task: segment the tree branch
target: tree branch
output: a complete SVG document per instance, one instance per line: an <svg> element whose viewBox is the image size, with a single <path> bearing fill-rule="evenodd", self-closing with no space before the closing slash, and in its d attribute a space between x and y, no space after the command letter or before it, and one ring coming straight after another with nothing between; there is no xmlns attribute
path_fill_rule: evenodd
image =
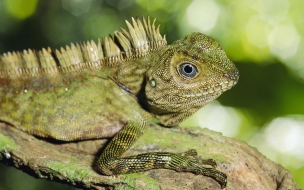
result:
<svg viewBox="0 0 304 190"><path fill-rule="evenodd" d="M190 173L183 173L162 169L152 170L142 173L111 176L104 176L97 173L93 164L107 142L107 140L95 140L66 143L37 138L21 131L14 127L4 123L0 123L0 160L6 164L11 165L32 175L41 178L45 178L72 185L78 188L103 189L112 189L120 187L127 189L220 189L220 185L214 179L203 176ZM289 171L281 166L271 161L261 154L254 148L241 141L235 139L224 137L219 133L214 132L207 129L193 128L192 129L179 127L171 128L163 128L152 123L145 133L125 155L132 155L145 152L158 151L184 152L190 149L196 149L199 155L205 158L212 158L216 160L218 164L218 169L226 173L228 177L228 183L226 189L232 190L245 189L273 190L300 189L294 182Z"/></svg>

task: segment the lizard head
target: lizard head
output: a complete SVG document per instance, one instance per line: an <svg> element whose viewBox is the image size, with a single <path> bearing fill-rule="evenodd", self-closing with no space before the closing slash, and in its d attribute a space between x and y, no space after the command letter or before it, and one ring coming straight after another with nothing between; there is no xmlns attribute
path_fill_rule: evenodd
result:
<svg viewBox="0 0 304 190"><path fill-rule="evenodd" d="M193 33L186 36L184 39L176 41L171 45L166 47L155 64L147 71L147 82L145 88L145 94L148 108L164 126L172 126L177 124L189 116L209 102L219 96L225 91L233 87L237 82L239 77L239 73L234 64L228 58L225 53L217 42L211 38L200 33Z"/></svg>

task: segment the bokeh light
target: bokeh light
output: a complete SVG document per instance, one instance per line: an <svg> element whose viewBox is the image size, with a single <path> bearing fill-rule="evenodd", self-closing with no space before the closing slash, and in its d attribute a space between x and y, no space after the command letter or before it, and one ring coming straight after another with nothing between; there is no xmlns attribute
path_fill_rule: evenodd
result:
<svg viewBox="0 0 304 190"><path fill-rule="evenodd" d="M79 16L89 11L91 4L92 0L62 0L63 9L67 10L67 11L76 16Z"/></svg>

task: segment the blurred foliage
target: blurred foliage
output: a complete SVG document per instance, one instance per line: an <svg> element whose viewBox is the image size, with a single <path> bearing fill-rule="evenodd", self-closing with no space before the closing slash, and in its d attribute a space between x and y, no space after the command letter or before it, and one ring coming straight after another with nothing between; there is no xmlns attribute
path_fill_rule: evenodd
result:
<svg viewBox="0 0 304 190"><path fill-rule="evenodd" d="M8 167L1 163L0 164L0 182L1 190L36 190L40 189L47 190L61 189L68 190L74 190L76 189L68 185L65 185L51 181L44 179L36 179L24 173L23 172L12 167Z"/></svg>
<svg viewBox="0 0 304 190"><path fill-rule="evenodd" d="M284 136L278 136L276 140L287 144L291 141L297 144L304 144L298 136L304 135L302 122L304 117L304 103L303 99L304 91L304 38L304 1L290 0L237 0L233 1L225 0L181 0L177 1L165 0L156 1L140 0L66 0L43 1L0 0L0 53L31 48L36 49L47 47L58 48L67 44L91 39L95 40L109 34L121 26L125 27L124 20L129 20L133 16L149 16L157 19L157 23L161 24L161 33L165 34L169 43L181 38L190 32L197 31L204 33L216 39L222 46L230 57L236 64L241 74L240 80L236 87L229 91L219 98L220 103L215 103L205 109L204 114L211 116L211 110L215 110L215 116L220 113L227 113L226 119L222 122L224 126L221 131L225 134L235 126L235 132L229 135L247 141L250 145L255 146L266 156L290 169L297 183L304 189L304 155L299 153L299 149L296 145L287 150L282 148L277 150L269 143L268 152L258 142L268 143L267 129L271 122L280 117L295 120L300 127L298 135L287 138L288 132L295 129L293 125L286 126L287 132L282 132ZM19 177L19 173L12 173L12 169L0 164L0 184L8 189L25 189L23 181L16 181L25 177ZM39 181L29 177L26 184L32 184L27 189L44 189L51 186L49 181L44 187ZM194 118L200 119L204 117L198 113ZM222 112L216 111L221 103ZM196 123L190 120L184 123ZM211 126L220 125L212 122ZM68 189L64 185L62 189Z"/></svg>
<svg viewBox="0 0 304 190"><path fill-rule="evenodd" d="M39 0L30 0L26 1L20 0L11 0L5 2L6 9L9 14L14 17L21 20L25 19L29 17L35 13L38 1Z"/></svg>

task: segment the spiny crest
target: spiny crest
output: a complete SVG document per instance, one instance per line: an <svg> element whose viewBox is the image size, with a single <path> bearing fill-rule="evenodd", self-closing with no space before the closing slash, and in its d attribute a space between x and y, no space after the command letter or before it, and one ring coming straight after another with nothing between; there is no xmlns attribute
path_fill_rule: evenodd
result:
<svg viewBox="0 0 304 190"><path fill-rule="evenodd" d="M126 60L129 59L139 58L145 56L150 52L166 45L167 43L165 37L160 36L159 27L155 28L155 19L151 25L149 16L147 20L143 17L142 21L132 18L132 26L127 20L126 22L129 32L121 27L121 31L114 31L114 39L110 36L106 36L96 44L93 40L74 45L73 43L65 48L60 48L60 50L51 50L51 48L43 49L39 51L29 49L22 52L10 52L0 55L0 77L7 77L12 78L26 75L33 76L41 74L50 74L74 72L81 72L82 70L100 68L104 65L108 65L109 66L121 63Z"/></svg>

